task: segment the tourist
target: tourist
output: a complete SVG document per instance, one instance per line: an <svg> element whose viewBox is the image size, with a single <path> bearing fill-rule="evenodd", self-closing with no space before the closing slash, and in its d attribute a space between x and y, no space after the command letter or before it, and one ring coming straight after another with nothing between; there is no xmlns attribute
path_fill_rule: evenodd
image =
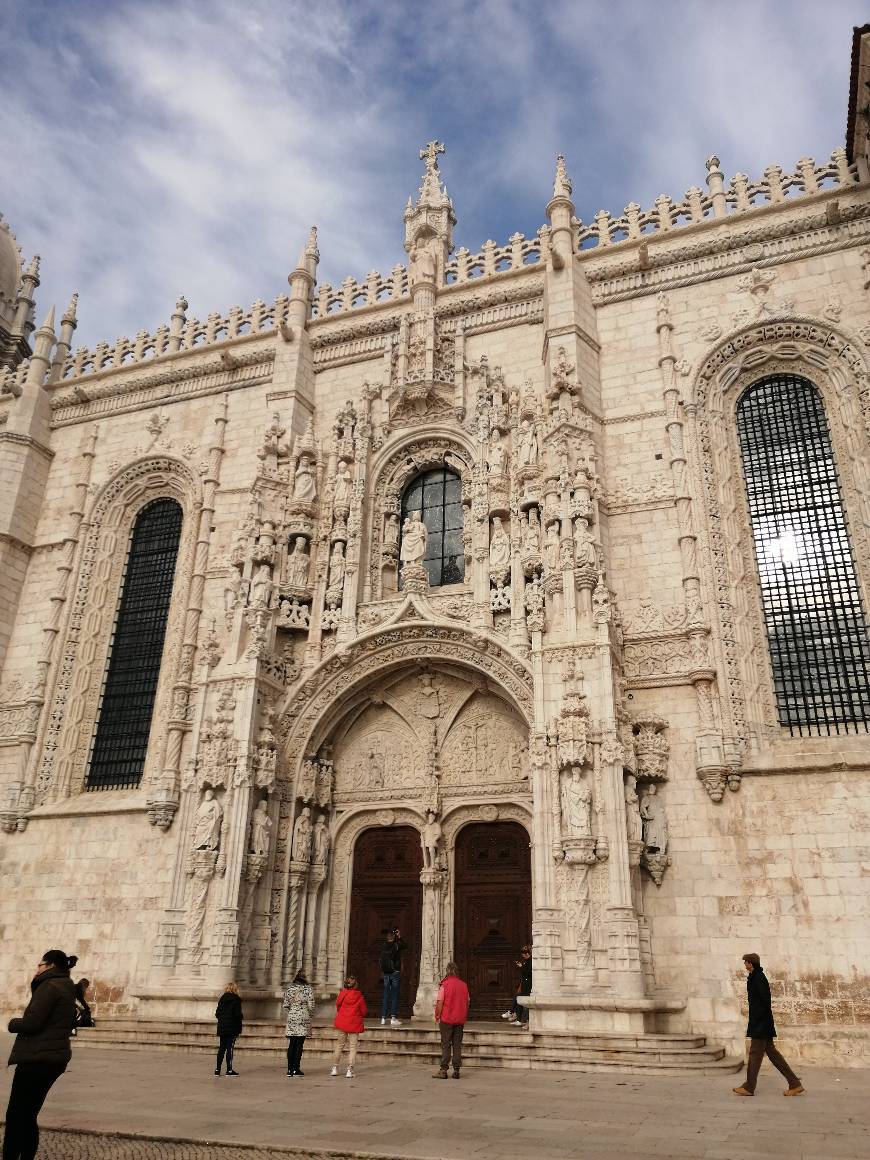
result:
<svg viewBox="0 0 870 1160"><path fill-rule="evenodd" d="M525 944L521 949L521 958L515 963L520 970L520 981L517 996L527 996L531 994L532 986L532 947ZM528 1028L529 1014L529 1008L519 1003L516 997L507 1011L502 1014L502 1018L514 1025L524 1028Z"/></svg>
<svg viewBox="0 0 870 1160"><path fill-rule="evenodd" d="M68 956L60 950L53 949L45 952L38 964L31 985L31 998L22 1016L9 1020L8 1031L17 1034L8 1063L16 1065L6 1114L3 1153L4 1160L34 1160L39 1142L38 1116L49 1090L66 1068L71 1058L70 1037L75 1019L75 989L69 973L77 961L77 956Z"/></svg>
<svg viewBox="0 0 870 1160"><path fill-rule="evenodd" d="M786 1061L776 1048L774 1042L777 1033L774 1024L769 983L762 969L758 954L752 953L743 956L743 964L747 974L748 1022L746 1034L750 1039L746 1080L743 1085L732 1090L739 1096L754 1096L760 1066L765 1055L787 1080L789 1087L783 1094L787 1096L798 1096L804 1093L803 1086Z"/></svg>
<svg viewBox="0 0 870 1160"><path fill-rule="evenodd" d="M401 956L407 945L400 937L400 932L398 928L386 931L386 940L381 951L379 963L383 978L383 992L381 1025L385 1027L389 1014L391 1027L400 1026L401 1022L397 1017L401 975Z"/></svg>
<svg viewBox="0 0 870 1160"><path fill-rule="evenodd" d="M219 1045L215 1075L219 1077L224 1059L226 1057L226 1073L229 1077L238 1075L233 1066L234 1044L243 1027L242 1003L236 982L229 982L218 1002L215 1012Z"/></svg>
<svg viewBox="0 0 870 1160"><path fill-rule="evenodd" d="M365 1031L364 1019L367 1014L367 1009L364 997L358 988L356 975L350 974L345 978L343 989L339 993L336 1000L336 1014L334 1026L339 1032L334 1051L331 1075L337 1077L342 1051L346 1045L348 1049L348 1065L345 1078L354 1078L353 1069L356 1055L358 1036Z"/></svg>
<svg viewBox="0 0 870 1160"><path fill-rule="evenodd" d="M283 1007L286 1012L287 1060L287 1077L305 1075L300 1068L305 1039L310 1032L312 1015L315 1004L313 989L303 971L299 970L284 995Z"/></svg>
<svg viewBox="0 0 870 1160"><path fill-rule="evenodd" d="M86 996L90 984L88 978L82 978L75 985L76 1019L76 1025L73 1031L74 1035L78 1027L96 1027Z"/></svg>
<svg viewBox="0 0 870 1160"><path fill-rule="evenodd" d="M461 1058L461 1047L465 1024L467 1020L470 998L467 984L458 977L458 965L454 962L449 962L437 993L434 1014L435 1022L440 1025L441 1048L440 1069L433 1074L433 1078L447 1079L452 1054L453 1079L460 1079Z"/></svg>

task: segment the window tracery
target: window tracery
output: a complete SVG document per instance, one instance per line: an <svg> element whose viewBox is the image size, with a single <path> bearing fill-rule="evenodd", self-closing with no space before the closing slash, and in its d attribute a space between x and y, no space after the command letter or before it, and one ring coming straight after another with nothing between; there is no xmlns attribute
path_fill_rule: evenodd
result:
<svg viewBox="0 0 870 1160"><path fill-rule="evenodd" d="M423 563L432 587L461 583L464 578L464 569L462 483L459 475L444 466L420 473L406 488L402 495L400 543L406 520L419 512L428 533Z"/></svg>

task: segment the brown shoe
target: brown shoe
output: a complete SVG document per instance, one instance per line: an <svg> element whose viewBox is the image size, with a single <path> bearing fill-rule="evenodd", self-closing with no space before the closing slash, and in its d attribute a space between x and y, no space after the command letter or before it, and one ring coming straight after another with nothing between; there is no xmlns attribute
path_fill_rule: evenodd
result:
<svg viewBox="0 0 870 1160"><path fill-rule="evenodd" d="M444 1079L446 1080L448 1077L447 1071L443 1069L433 1072L433 1078Z"/></svg>
<svg viewBox="0 0 870 1160"><path fill-rule="evenodd" d="M750 1091L741 1085L742 1086L732 1089L733 1093L739 1096L750 1097L754 1097L754 1092Z"/></svg>
<svg viewBox="0 0 870 1160"><path fill-rule="evenodd" d="M798 1096L805 1093L805 1090L800 1084L794 1087L791 1087L783 1093L784 1096L789 1097Z"/></svg>

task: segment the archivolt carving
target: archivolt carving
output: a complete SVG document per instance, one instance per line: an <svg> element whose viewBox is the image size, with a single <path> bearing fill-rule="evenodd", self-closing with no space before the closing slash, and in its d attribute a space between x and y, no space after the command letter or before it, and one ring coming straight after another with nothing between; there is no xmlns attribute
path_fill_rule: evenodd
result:
<svg viewBox="0 0 870 1160"><path fill-rule="evenodd" d="M755 325L728 337L702 363L694 388L700 467L708 517L710 561L715 604L718 609L721 651L729 691L728 704L734 734L744 740L748 734L775 731L778 727L750 522L745 496L735 418L736 403L744 389L766 376L780 372L800 375L813 382L822 394L839 471L856 561L866 601L870 592L868 565L870 515L868 451L870 432L870 380L864 357L842 332L826 323L806 318L788 318Z"/></svg>
<svg viewBox="0 0 870 1160"><path fill-rule="evenodd" d="M153 498L175 498L182 507L184 519L174 584L174 594L188 591L201 501L199 482L185 462L166 455L137 460L107 482L97 496L82 528L76 585L55 677L52 707L45 735L36 789L38 801L67 795L81 789L96 716L129 539L138 511ZM153 721L166 720L172 686L178 671L185 613L184 600L172 599ZM159 765L162 755L151 746L143 783Z"/></svg>
<svg viewBox="0 0 870 1160"><path fill-rule="evenodd" d="M423 660L459 665L492 680L528 724L533 720L533 691L531 674L522 661L497 642L482 634L410 620L361 637L344 652L332 655L286 700L280 712L280 730L287 738L288 765L294 770L304 755L316 749L326 738L332 725L345 711L347 701L355 692L392 669L417 665Z"/></svg>

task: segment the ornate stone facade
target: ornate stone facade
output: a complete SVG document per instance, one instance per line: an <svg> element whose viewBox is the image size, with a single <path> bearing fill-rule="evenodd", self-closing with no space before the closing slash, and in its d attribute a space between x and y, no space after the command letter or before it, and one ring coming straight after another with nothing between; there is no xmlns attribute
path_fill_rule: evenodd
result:
<svg viewBox="0 0 870 1160"><path fill-rule="evenodd" d="M438 170L441 144L422 150L425 175L403 218L408 267L317 288L318 239L314 229L290 278L290 296L196 321L181 298L168 327L71 354L75 310L38 331L30 363L0 379L0 445L36 464L29 511L7 535L15 591L0 641L0 808L4 865L19 884L1 903L7 933L27 911L27 938L77 949L105 1005L152 1014L205 1012L212 990L235 976L264 1011L300 965L325 998L338 987L347 962L355 840L366 830L409 826L421 832L421 947L416 1012L425 1013L456 936L454 847L464 827L512 820L529 832L535 979L532 1021L538 1028L691 1029L739 1041L739 954L752 947L770 961L797 1023L817 1022L806 980L854 990L868 944L856 835L870 818L866 736L794 737L779 725L734 419L737 398L762 376L784 369L812 380L824 399L862 591L870 596L868 480L870 173L837 149L830 163L725 183L716 158L708 161L708 192L580 225L562 158L539 235L453 253L455 214ZM148 749L139 788L88 793L87 778L132 524L145 502L165 495L181 504L184 522ZM461 582L433 588L425 565L438 530L402 522L404 493L423 473L444 469L455 482ZM860 1038L858 1006L825 1015L829 1058ZM3 950L7 972L33 955L22 928Z"/></svg>

